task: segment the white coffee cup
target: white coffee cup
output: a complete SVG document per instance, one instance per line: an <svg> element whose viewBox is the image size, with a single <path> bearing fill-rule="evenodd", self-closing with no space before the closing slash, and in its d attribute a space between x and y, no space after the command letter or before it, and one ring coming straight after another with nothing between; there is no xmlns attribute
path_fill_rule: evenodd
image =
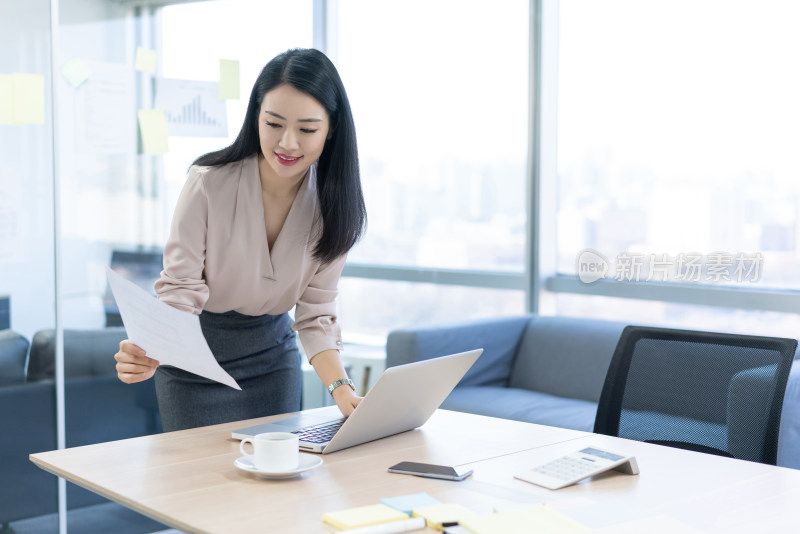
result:
<svg viewBox="0 0 800 534"><path fill-rule="evenodd" d="M284 432L269 432L255 435L254 437L243 439L240 443L240 452L252 461L258 470L268 472L284 472L296 469L299 463L299 449L298 436L292 433ZM244 447L246 443L252 443L255 454L248 454Z"/></svg>

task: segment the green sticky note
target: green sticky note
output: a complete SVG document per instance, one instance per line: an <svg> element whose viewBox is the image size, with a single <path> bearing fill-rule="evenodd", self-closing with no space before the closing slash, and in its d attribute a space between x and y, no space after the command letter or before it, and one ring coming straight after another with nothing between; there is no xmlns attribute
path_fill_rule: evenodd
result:
<svg viewBox="0 0 800 534"><path fill-rule="evenodd" d="M73 57L64 64L61 69L61 73L73 87L77 87L87 80L90 75L90 70L87 64L82 59L75 57Z"/></svg>
<svg viewBox="0 0 800 534"><path fill-rule="evenodd" d="M236 100L240 98L239 61L235 60L230 60L220 59L220 77L218 87L218 96L220 100L225 100L232 99Z"/></svg>
<svg viewBox="0 0 800 534"><path fill-rule="evenodd" d="M135 69L146 73L155 74L157 56L156 51L137 46L135 61Z"/></svg>
<svg viewBox="0 0 800 534"><path fill-rule="evenodd" d="M13 124L13 86L12 75L8 74L2 74L0 77L0 124Z"/></svg>
<svg viewBox="0 0 800 534"><path fill-rule="evenodd" d="M12 76L13 94L12 98L13 116L13 124L44 124L44 76L33 74L14 73Z"/></svg>
<svg viewBox="0 0 800 534"><path fill-rule="evenodd" d="M138 118L140 131L145 153L150 154L160 154L168 151L167 134L167 123L165 114L163 110L138 110Z"/></svg>

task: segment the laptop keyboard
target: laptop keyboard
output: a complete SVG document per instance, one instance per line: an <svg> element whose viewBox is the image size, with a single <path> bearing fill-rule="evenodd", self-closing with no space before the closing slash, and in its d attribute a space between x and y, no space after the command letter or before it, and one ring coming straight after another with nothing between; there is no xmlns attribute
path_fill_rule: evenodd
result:
<svg viewBox="0 0 800 534"><path fill-rule="evenodd" d="M325 443L330 441L345 421L344 419L334 421L306 427L293 431L294 434L298 434L299 440L311 443Z"/></svg>

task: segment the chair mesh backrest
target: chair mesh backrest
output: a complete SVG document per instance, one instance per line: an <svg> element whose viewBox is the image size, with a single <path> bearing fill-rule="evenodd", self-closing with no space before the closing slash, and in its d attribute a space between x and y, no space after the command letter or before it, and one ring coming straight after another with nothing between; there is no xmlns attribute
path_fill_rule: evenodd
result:
<svg viewBox="0 0 800 534"><path fill-rule="evenodd" d="M623 331L611 362L598 407L594 432L773 464L776 462L778 429L786 384L797 344L791 339L629 326Z"/></svg>

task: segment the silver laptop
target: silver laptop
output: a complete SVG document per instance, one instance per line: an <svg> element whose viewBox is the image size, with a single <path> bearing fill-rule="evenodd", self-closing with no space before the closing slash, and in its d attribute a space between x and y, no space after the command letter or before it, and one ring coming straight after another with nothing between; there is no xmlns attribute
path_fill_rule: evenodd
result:
<svg viewBox="0 0 800 534"><path fill-rule="evenodd" d="M483 348L470 351L411 363L388 368L348 418L344 419L336 406L274 422L239 429L232 432L232 437L239 440L265 432L290 432L299 433L299 450L325 454L417 428L426 422L482 353Z"/></svg>

